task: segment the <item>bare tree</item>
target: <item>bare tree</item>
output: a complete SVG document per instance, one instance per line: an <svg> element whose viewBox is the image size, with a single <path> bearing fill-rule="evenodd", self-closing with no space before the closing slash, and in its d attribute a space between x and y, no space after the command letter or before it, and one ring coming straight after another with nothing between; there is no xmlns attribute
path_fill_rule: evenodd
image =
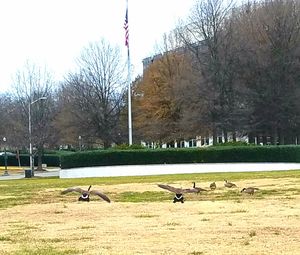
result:
<svg viewBox="0 0 300 255"><path fill-rule="evenodd" d="M209 108L205 121L210 123L214 139L214 145L217 141L217 134L223 132L226 141L228 131L236 132L233 121L235 110L237 104L233 86L235 78L234 69L235 62L233 46L234 42L232 39L232 30L230 16L233 4L230 2L226 4L221 0L205 0L197 2L192 10L188 20L188 25L179 27L178 34L182 40L186 47L188 47L194 56L196 70L199 74L199 85L202 91L206 91L201 100L205 99Z"/></svg>
<svg viewBox="0 0 300 255"><path fill-rule="evenodd" d="M77 130L74 132L78 132L77 137L80 136L84 137L86 141L90 139L94 143L98 142L102 143L105 148L109 147L111 143L115 141L118 134L120 112L124 106L124 76L123 78L124 65L121 60L121 55L119 49L111 45L103 39L100 42L90 43L88 47L84 48L81 55L77 61L78 71L69 74L63 86L64 105L68 104L65 109L62 108L61 114L66 114L66 110L70 112L69 126L77 125Z"/></svg>
<svg viewBox="0 0 300 255"><path fill-rule="evenodd" d="M14 131L16 129L17 123L15 126L13 122L14 117L13 113L14 111L15 105L13 100L9 93L2 93L4 94L0 94L0 120L1 118L0 126L0 135L1 143L2 145L2 140L5 136L6 138L6 146L11 148L15 147L15 143L16 141Z"/></svg>
<svg viewBox="0 0 300 255"><path fill-rule="evenodd" d="M299 90L299 78L300 68L299 64L300 44L300 1L272 0L256 3L249 3L240 10L240 16L235 28L241 38L238 49L239 54L237 54L241 64L238 70L249 91L248 96L246 100L250 106L252 110L249 120L251 133L259 138L259 142L266 143L269 136L269 142L273 144L295 143L295 137L299 135Z"/></svg>
<svg viewBox="0 0 300 255"><path fill-rule="evenodd" d="M29 145L29 140L31 140L32 145L37 147L38 159L38 169L41 170L42 166L42 156L44 145L48 144L52 126L51 122L55 113L54 110L55 109L52 94L52 90L54 83L51 73L45 68L38 67L37 65L27 62L23 69L17 71L13 85L13 94L15 103L14 114L15 118L14 120L16 129L14 129L15 134L16 134L23 146ZM29 137L29 131L31 129L31 137ZM31 120L29 123L29 110ZM40 100L41 98L47 100ZM28 127L30 123L31 127Z"/></svg>

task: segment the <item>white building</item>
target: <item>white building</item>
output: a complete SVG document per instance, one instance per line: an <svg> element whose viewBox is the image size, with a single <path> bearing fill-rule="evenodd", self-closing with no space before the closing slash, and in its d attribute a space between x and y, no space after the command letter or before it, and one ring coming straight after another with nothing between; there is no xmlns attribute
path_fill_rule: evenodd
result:
<svg viewBox="0 0 300 255"><path fill-rule="evenodd" d="M159 144L155 142L148 142L142 141L141 144L146 147L151 148L190 148L203 147L212 146L213 144L213 137L211 136L195 136L197 137L187 140L174 140L173 142L167 143ZM248 137L247 135L237 135L236 137L236 141L239 142L244 142L248 143L249 142ZM224 143L225 139L223 135L217 137L217 142L220 143ZM230 133L228 137L228 142L232 142L233 141L233 137Z"/></svg>

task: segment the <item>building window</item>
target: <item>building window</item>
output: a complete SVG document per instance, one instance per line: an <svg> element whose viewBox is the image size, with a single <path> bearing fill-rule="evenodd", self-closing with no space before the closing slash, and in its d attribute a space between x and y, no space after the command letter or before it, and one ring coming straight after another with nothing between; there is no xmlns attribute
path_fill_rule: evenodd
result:
<svg viewBox="0 0 300 255"><path fill-rule="evenodd" d="M196 140L195 139L191 139L190 141L189 139L189 147L196 147Z"/></svg>

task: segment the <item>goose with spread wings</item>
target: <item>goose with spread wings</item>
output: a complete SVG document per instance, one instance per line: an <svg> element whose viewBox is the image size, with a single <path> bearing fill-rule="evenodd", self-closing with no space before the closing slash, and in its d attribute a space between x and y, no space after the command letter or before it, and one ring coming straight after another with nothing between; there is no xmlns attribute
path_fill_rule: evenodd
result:
<svg viewBox="0 0 300 255"><path fill-rule="evenodd" d="M85 190L81 188L77 187L75 187L69 188L61 192L61 194L66 194L70 192L77 192L81 194L81 195L78 200L80 201L84 201L89 202L90 200L90 195L96 195L103 199L105 201L109 203L111 202L109 198L104 194L96 190L90 190L91 188L91 184L88 189L89 190Z"/></svg>
<svg viewBox="0 0 300 255"><path fill-rule="evenodd" d="M197 193L200 191L196 188L185 188L187 189L173 187L173 186L162 184L158 184L158 188L159 187L163 189L170 190L168 191L172 192L176 194L189 193Z"/></svg>
<svg viewBox="0 0 300 255"><path fill-rule="evenodd" d="M183 194L186 193L199 193L199 190L196 188L185 188L187 189L178 188L168 185L162 184L158 184L158 187L165 189L171 192L175 193L175 197L174 198L173 203L179 202L184 203L184 199Z"/></svg>

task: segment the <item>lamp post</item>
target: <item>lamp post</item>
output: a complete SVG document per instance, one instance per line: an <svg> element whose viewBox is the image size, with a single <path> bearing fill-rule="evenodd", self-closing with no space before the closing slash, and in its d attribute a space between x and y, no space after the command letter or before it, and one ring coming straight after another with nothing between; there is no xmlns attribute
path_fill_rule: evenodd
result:
<svg viewBox="0 0 300 255"><path fill-rule="evenodd" d="M29 119L29 149L30 161L30 165L31 175L29 176L34 176L34 164L33 160L32 143L32 134L31 117L31 105L32 105L37 102L41 100L45 100L48 98L46 97L41 97L29 103L28 107Z"/></svg>
<svg viewBox="0 0 300 255"><path fill-rule="evenodd" d="M7 140L6 141L6 137L3 137L4 147L4 156L5 166L5 170L3 175L6 176L10 175L8 174L7 165L7 160L6 145L5 144Z"/></svg>
<svg viewBox="0 0 300 255"><path fill-rule="evenodd" d="M82 143L81 145L82 141L82 138L79 134L78 138L79 142L79 149L81 152Z"/></svg>

